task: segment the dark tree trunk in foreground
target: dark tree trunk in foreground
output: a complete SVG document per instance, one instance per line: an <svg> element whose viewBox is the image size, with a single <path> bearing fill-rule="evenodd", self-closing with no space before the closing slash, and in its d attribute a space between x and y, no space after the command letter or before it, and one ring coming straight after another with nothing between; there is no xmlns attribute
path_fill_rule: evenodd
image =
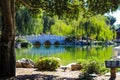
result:
<svg viewBox="0 0 120 80"><path fill-rule="evenodd" d="M1 7L2 19L3 22L2 31L0 43L0 78L7 78L14 77L15 75L15 54L14 47L14 43L15 39L14 41L15 33L15 23L13 22L15 22L14 18L15 20L14 13L14 0L0 0L0 7L1 5L0 9Z"/></svg>

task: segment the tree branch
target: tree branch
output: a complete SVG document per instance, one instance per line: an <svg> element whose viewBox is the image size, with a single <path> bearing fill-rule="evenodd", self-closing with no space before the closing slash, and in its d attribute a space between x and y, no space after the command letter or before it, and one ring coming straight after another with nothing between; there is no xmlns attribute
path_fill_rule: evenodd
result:
<svg viewBox="0 0 120 80"><path fill-rule="evenodd" d="M29 9L33 10L42 8L43 9L47 7L48 6L42 6L44 5L40 6L41 5L37 6L33 6L29 4L29 3L24 0L19 0L21 3Z"/></svg>

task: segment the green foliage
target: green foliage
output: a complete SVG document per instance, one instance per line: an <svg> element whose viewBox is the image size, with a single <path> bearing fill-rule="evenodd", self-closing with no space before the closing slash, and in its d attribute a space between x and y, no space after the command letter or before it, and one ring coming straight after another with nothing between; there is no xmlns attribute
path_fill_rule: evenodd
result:
<svg viewBox="0 0 120 80"><path fill-rule="evenodd" d="M36 0L38 1L30 0L24 0L26 1L21 0L17 0L16 2L17 8L18 9L22 3L22 7L23 5L26 6L29 10L30 8L31 13L35 15L40 13L40 9L42 9L45 13L46 11L47 15L51 16L58 15L60 17L64 16L67 17L74 18L72 17L77 17L82 7L82 1L74 0L76 1L64 0L58 0L60 1L56 0Z"/></svg>
<svg viewBox="0 0 120 80"><path fill-rule="evenodd" d="M47 16L43 15L43 33L47 34L46 33L48 32L49 33L52 25L55 23L53 19Z"/></svg>
<svg viewBox="0 0 120 80"><path fill-rule="evenodd" d="M99 15L95 16L90 18L91 26L93 26L92 29L94 29L90 31L94 31L95 31L96 35L96 39L99 40L112 40L113 38L114 33L112 32L114 31L110 30L110 26L106 24L105 20L106 22L106 17ZM95 32L93 32L93 33L94 33ZM111 35L111 36L110 37L110 35Z"/></svg>
<svg viewBox="0 0 120 80"><path fill-rule="evenodd" d="M90 74L96 73L97 74L102 74L108 72L108 69L106 69L104 63L102 61L102 63L97 60L87 60L87 63L86 60L79 60L78 63L79 64L81 65L83 73L84 72Z"/></svg>
<svg viewBox="0 0 120 80"><path fill-rule="evenodd" d="M84 36L86 36L86 37L94 40L98 40L103 41L111 40L116 37L114 37L115 35L115 34L110 28L110 27L106 22L107 18L101 15L97 15L95 16L88 18L90 19L84 18L83 17L82 21L80 21L79 25L77 27L77 32L76 30L77 34Z"/></svg>
<svg viewBox="0 0 120 80"><path fill-rule="evenodd" d="M59 60L56 58L50 57L46 57L48 58L41 58L37 61L36 66L38 69L39 70L47 70L52 71L58 68L60 64L59 65Z"/></svg>
<svg viewBox="0 0 120 80"><path fill-rule="evenodd" d="M95 14L104 14L106 12L115 11L118 7L120 3L120 0L86 0L88 1L85 0L86 2L87 7L88 11L89 11Z"/></svg>
<svg viewBox="0 0 120 80"><path fill-rule="evenodd" d="M98 62L94 61L90 61L90 62L87 66L86 72L90 74L95 73L97 74L100 73L100 66Z"/></svg>
<svg viewBox="0 0 120 80"><path fill-rule="evenodd" d="M15 41L17 42L15 43L19 43L20 41L20 43L24 42L28 42L24 39L17 38Z"/></svg>
<svg viewBox="0 0 120 80"><path fill-rule="evenodd" d="M42 27L43 29L41 18L39 16L36 18L31 16L28 10L29 9L24 8L26 7L21 7L16 13L16 22L17 30L17 34L21 34L21 35L25 34L23 35L28 34L40 34L38 33L42 32Z"/></svg>
<svg viewBox="0 0 120 80"><path fill-rule="evenodd" d="M84 12L84 17L88 15L99 14L103 14L107 12L114 11L117 9L119 4L120 4L120 0L102 0L104 1L98 0L58 0L60 1L56 0L35 0L37 1L31 0L24 0L26 1L21 0L17 0L16 2L17 10L20 6L21 8L21 4L27 7L32 13L32 14L36 15L34 14L38 14L40 13L40 9L41 9L45 12L47 12L47 15L52 16L56 15L61 16L69 17L71 18L75 17L76 18L78 17L80 12Z"/></svg>
<svg viewBox="0 0 120 80"><path fill-rule="evenodd" d="M38 34L43 31L45 33L50 33L58 35L78 35L82 37L85 37L90 38L94 40L100 40L105 41L114 39L113 38L113 35L115 39L115 33L114 33L110 30L110 26L106 23L106 18L100 15L99 14L99 13L102 14L110 10L111 9L112 11L116 9L117 9L119 1L115 0L116 1L106 1L94 0L88 1L90 0L73 0L75 1L67 0L47 0L39 0L37 1L31 0L21 1L21 0L17 2L29 4L26 6L25 4L23 5L27 7L23 9L20 8L16 14L18 19L17 24L18 33L23 34ZM48 15L53 17L58 14L58 18L63 20L55 20L55 25L52 24L54 24L54 22L52 18L50 19L48 16ZM43 17L43 24L41 21L41 17ZM95 7L98 6L98 8ZM67 21L66 21L67 19L69 20ZM72 21L68 22L70 20ZM111 25L113 23L112 21ZM52 28L51 25L53 25ZM114 21L116 20L111 20ZM99 3L100 1L100 5ZM32 14L32 18L31 16Z"/></svg>
<svg viewBox="0 0 120 80"><path fill-rule="evenodd" d="M71 25L67 25L64 21L60 20L59 20L54 23L56 24L51 27L51 33L57 35L63 36L72 34L72 30L73 30Z"/></svg>

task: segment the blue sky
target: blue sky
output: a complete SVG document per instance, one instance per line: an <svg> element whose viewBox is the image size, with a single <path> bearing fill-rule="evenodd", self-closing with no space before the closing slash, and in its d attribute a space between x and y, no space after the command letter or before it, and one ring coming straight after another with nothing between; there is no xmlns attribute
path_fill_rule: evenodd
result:
<svg viewBox="0 0 120 80"><path fill-rule="evenodd" d="M111 15L115 17L116 19L116 23L115 21L114 25L119 24L120 24L120 10L117 10L108 14Z"/></svg>

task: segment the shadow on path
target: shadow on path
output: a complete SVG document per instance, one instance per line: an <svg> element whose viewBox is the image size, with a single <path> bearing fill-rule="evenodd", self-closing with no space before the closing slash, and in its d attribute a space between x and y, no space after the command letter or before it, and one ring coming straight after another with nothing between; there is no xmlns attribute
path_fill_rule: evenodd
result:
<svg viewBox="0 0 120 80"><path fill-rule="evenodd" d="M77 80L74 78L61 77L52 75L47 75L43 74L45 75L41 74L33 74L31 75L20 75L16 76L16 80ZM72 75L71 74L71 76L72 76Z"/></svg>

